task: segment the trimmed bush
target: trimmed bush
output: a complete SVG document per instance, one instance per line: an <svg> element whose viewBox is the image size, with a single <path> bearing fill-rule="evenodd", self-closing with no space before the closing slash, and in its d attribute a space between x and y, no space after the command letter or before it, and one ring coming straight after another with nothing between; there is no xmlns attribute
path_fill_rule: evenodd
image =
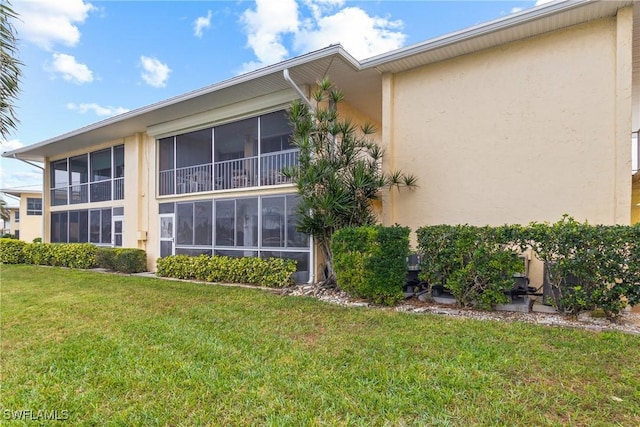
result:
<svg viewBox="0 0 640 427"><path fill-rule="evenodd" d="M126 273L137 273L146 271L146 263L147 257L145 251L141 249L129 248L114 248L115 255L114 260L114 269L119 272Z"/></svg>
<svg viewBox="0 0 640 427"><path fill-rule="evenodd" d="M102 268L115 271L129 274L142 272L146 271L146 253L143 249L126 248L97 247L97 265Z"/></svg>
<svg viewBox="0 0 640 427"><path fill-rule="evenodd" d="M293 283L292 276L296 269L296 263L292 260L276 258L264 259L252 257L235 258L231 257L202 255L195 257L184 255L176 255L157 259L157 276L184 279L193 279L211 282L219 282L242 283L273 287L284 287Z"/></svg>
<svg viewBox="0 0 640 427"><path fill-rule="evenodd" d="M97 247L96 257L97 259L97 265L98 267L110 270L115 270L115 252L113 248L107 247Z"/></svg>
<svg viewBox="0 0 640 427"><path fill-rule="evenodd" d="M23 251L25 255L25 262L28 263L38 265L53 265L54 253L54 244L48 243L33 243L25 246Z"/></svg>
<svg viewBox="0 0 640 427"><path fill-rule="evenodd" d="M513 228L505 227L478 227L467 225L438 225L423 227L417 230L419 251L421 258L421 279L427 282L431 287L438 285L448 288L461 306L491 309L495 304L508 302L506 292L514 288L515 282L512 276L523 268L515 245L510 241L513 233Z"/></svg>
<svg viewBox="0 0 640 427"><path fill-rule="evenodd" d="M0 263L13 264L20 264L25 262L25 258L23 250L27 244L25 242L11 238L6 238L2 237L4 238L0 238Z"/></svg>
<svg viewBox="0 0 640 427"><path fill-rule="evenodd" d="M87 269L95 267L97 264L97 256L96 258L97 248L95 245L88 243L61 243L52 245L53 250L52 265L57 266L61 266L71 268Z"/></svg>
<svg viewBox="0 0 640 427"><path fill-rule="evenodd" d="M543 223L533 223L521 229L520 245L532 247L537 257L545 263L546 279L550 286L554 305L560 310L572 314L576 314L583 310L602 309L608 317L616 317L627 304L635 305L640 303L640 223L633 226L616 226L591 225L586 222L581 223L566 215L561 220L553 224Z"/></svg>
<svg viewBox="0 0 640 427"><path fill-rule="evenodd" d="M376 226L351 227L338 230L332 237L331 248L338 286L346 292L353 296L366 298L377 304L391 305L395 304L403 298L403 288L406 283L407 268L406 259L409 254L409 228L397 226L390 227Z"/></svg>

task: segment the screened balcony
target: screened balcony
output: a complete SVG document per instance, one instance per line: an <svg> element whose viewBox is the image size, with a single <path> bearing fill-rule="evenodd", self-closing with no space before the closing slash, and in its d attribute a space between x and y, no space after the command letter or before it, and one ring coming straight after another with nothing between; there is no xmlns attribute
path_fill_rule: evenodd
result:
<svg viewBox="0 0 640 427"><path fill-rule="evenodd" d="M284 110L215 127L158 140L159 154L158 191L159 195L170 195L277 185L290 183L281 173L284 168L297 165L299 150L289 143L291 131Z"/></svg>

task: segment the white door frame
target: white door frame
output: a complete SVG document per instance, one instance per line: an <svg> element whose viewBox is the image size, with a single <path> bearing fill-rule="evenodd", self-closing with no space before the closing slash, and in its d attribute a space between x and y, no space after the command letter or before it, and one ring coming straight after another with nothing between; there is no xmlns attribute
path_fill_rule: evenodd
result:
<svg viewBox="0 0 640 427"><path fill-rule="evenodd" d="M170 255L175 255L175 213L166 213L162 214L159 214L159 250L158 254L162 254L162 242L171 242L172 246L171 253ZM163 230L163 219L171 219L171 228Z"/></svg>

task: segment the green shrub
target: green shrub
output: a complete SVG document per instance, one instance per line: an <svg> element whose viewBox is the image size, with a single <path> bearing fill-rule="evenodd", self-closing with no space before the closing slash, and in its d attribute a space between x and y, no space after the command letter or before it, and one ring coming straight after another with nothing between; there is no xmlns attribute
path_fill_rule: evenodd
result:
<svg viewBox="0 0 640 427"><path fill-rule="evenodd" d="M107 247L97 247L96 257L97 261L97 265L98 267L110 270L115 270L115 252L113 248Z"/></svg>
<svg viewBox="0 0 640 427"><path fill-rule="evenodd" d="M32 242L33 243L42 243L42 239L41 237L37 237L33 239Z"/></svg>
<svg viewBox="0 0 640 427"><path fill-rule="evenodd" d="M545 278L551 287L553 303L559 310L572 314L576 314L583 310L602 309L608 317L616 317L628 303L632 305L640 304L640 225L630 226L615 226L591 225L586 222L581 223L566 215L557 223L532 223L522 228L520 245L533 247L537 257L545 263Z"/></svg>
<svg viewBox="0 0 640 427"><path fill-rule="evenodd" d="M88 243L57 243L52 245L53 250L52 265L73 268L86 269L95 267L97 264L97 256L96 258L97 248L95 245Z"/></svg>
<svg viewBox="0 0 640 427"><path fill-rule="evenodd" d="M6 238L2 237L4 238L0 238L0 263L11 264L20 264L25 262L25 256L23 250L26 245L26 243L22 241L11 238Z"/></svg>
<svg viewBox="0 0 640 427"><path fill-rule="evenodd" d="M53 258L54 244L48 243L32 243L25 246L23 251L25 255L25 262L36 265L53 265Z"/></svg>
<svg viewBox="0 0 640 427"><path fill-rule="evenodd" d="M277 258L265 259L254 257L235 258L231 257L201 255L196 257L184 255L175 255L158 259L156 275L164 277L171 277L181 279L193 279L214 282L244 283L272 287L283 287L292 284L292 276L296 269L295 261Z"/></svg>
<svg viewBox="0 0 640 427"><path fill-rule="evenodd" d="M392 227L374 226L368 226L352 228L344 228L336 232L332 237L331 248L338 286L350 295L369 299L375 303L389 305L393 305L403 298L403 288L406 283L407 266L406 259L409 254L409 237L410 229L396 225Z"/></svg>
<svg viewBox="0 0 640 427"><path fill-rule="evenodd" d="M421 258L421 279L426 281L430 286L439 285L449 288L459 304L465 307L476 307L490 309L496 304L508 302L506 293L515 286L513 275L522 269L522 263L519 258L519 253L511 241L513 229L505 227L478 227L467 225L438 225L419 228L417 232L419 251Z"/></svg>
<svg viewBox="0 0 640 427"><path fill-rule="evenodd" d="M158 259L157 264L156 273L158 276L175 278L180 279L195 279L194 269L192 268L195 258L185 255L174 255Z"/></svg>
<svg viewBox="0 0 640 427"><path fill-rule="evenodd" d="M114 270L124 273L137 273L146 271L146 264L147 258L146 253L143 249L129 248L117 248L113 250L115 254L114 261Z"/></svg>

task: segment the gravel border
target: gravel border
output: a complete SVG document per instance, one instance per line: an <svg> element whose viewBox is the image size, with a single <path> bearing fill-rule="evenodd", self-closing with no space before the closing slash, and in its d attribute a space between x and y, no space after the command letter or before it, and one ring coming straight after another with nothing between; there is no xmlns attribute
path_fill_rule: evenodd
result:
<svg viewBox="0 0 640 427"><path fill-rule="evenodd" d="M352 298L341 290L320 288L315 285L304 284L281 290L281 294L295 296L310 297L341 306L360 307L365 307L420 314L425 313L461 318L468 318L480 320L511 322L521 322L541 325L582 329L596 332L609 331L617 331L640 336L640 313L633 313L627 310L621 313L619 317L615 322L605 318L593 317L587 312L579 314L577 318L555 313L491 311L483 311L471 309L466 309L430 302L423 302L414 297L405 300L394 307L386 307L373 304L366 301Z"/></svg>

